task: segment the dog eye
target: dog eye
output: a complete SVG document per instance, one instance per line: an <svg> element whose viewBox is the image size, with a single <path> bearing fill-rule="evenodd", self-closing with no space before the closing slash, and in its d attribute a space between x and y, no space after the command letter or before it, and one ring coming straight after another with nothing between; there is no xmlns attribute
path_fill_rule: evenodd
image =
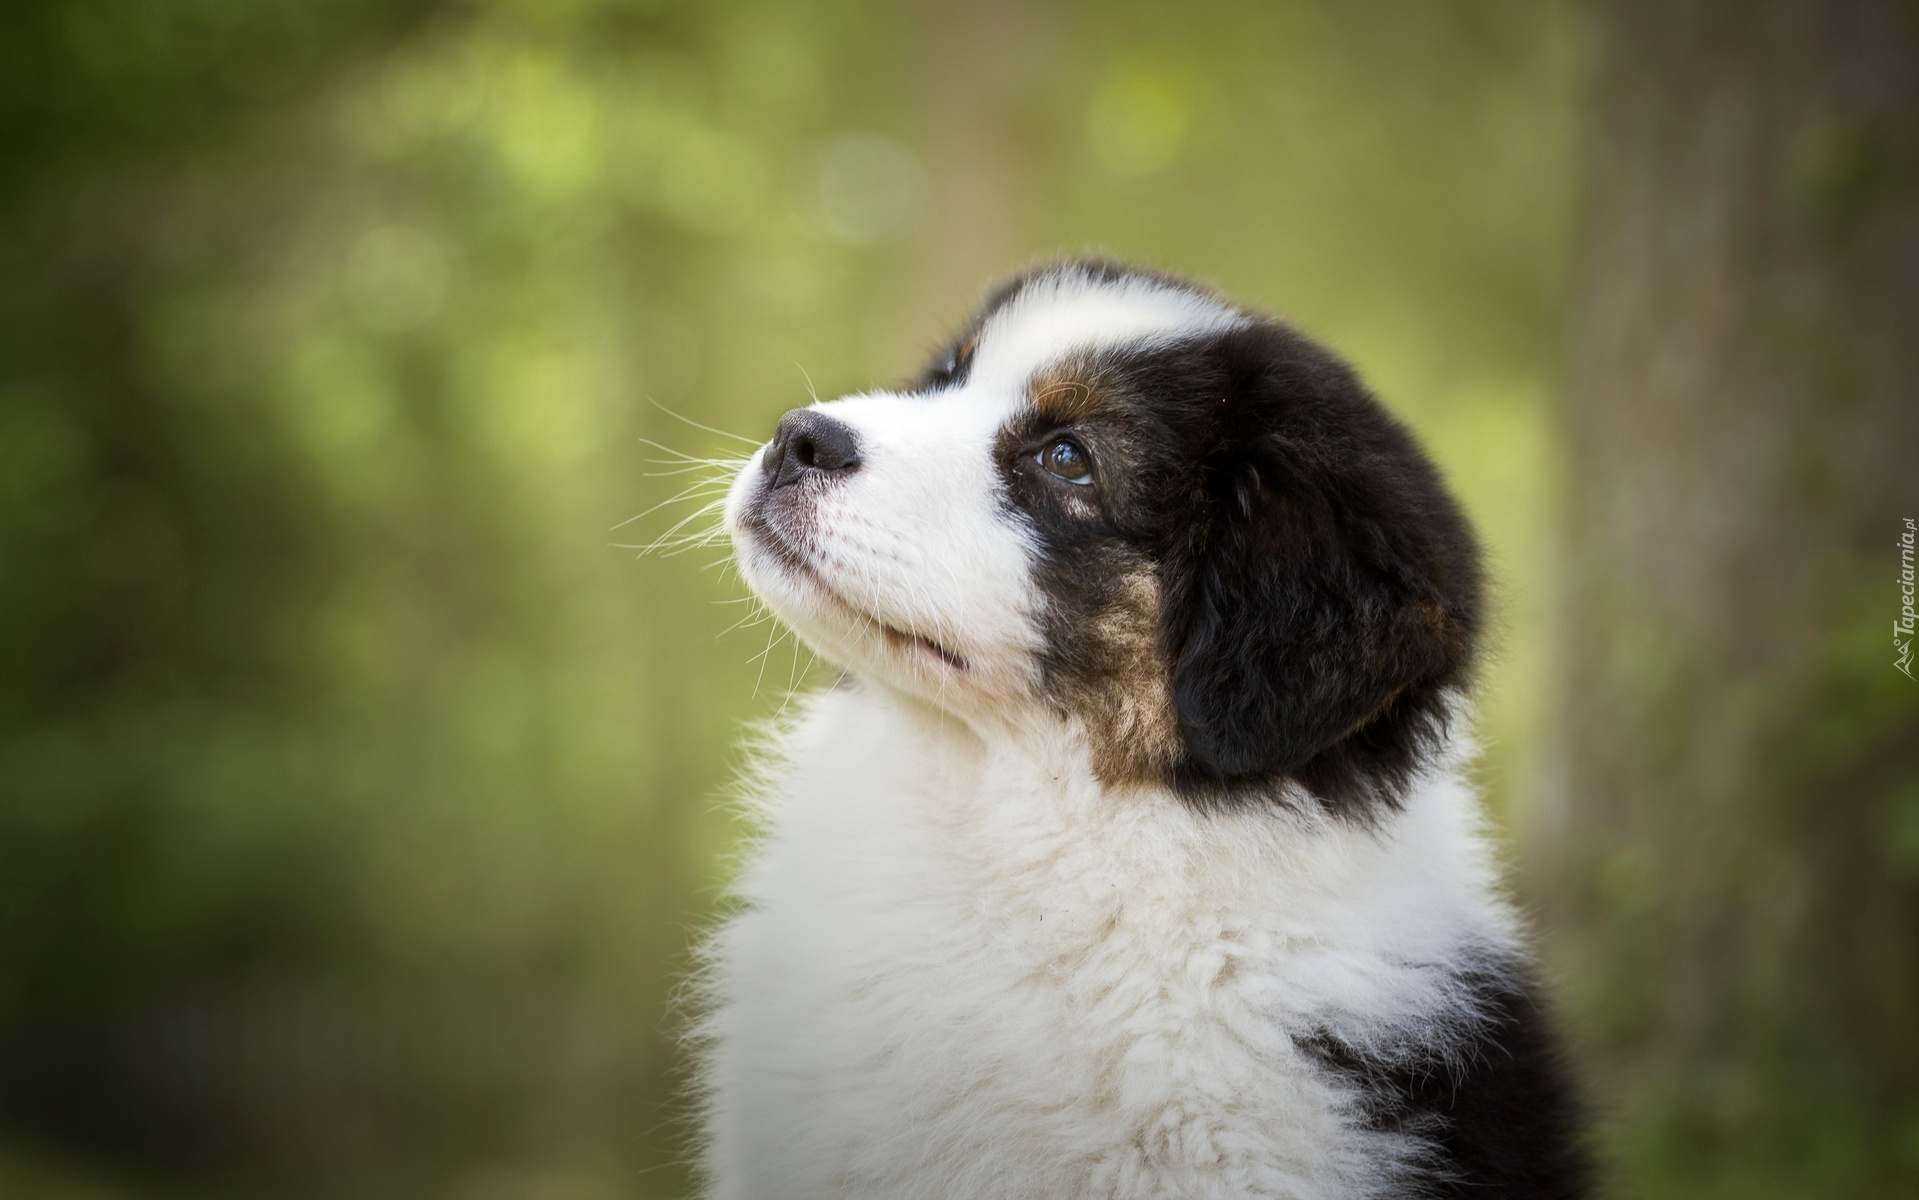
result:
<svg viewBox="0 0 1919 1200"><path fill-rule="evenodd" d="M1090 456L1078 443L1069 439L1060 439L1050 443L1039 452L1038 461L1045 470L1062 480L1078 485L1090 485L1093 481Z"/></svg>

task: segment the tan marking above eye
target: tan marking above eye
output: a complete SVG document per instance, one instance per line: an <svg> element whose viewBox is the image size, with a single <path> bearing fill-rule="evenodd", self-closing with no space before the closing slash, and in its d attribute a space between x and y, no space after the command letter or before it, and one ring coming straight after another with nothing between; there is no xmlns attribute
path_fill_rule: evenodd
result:
<svg viewBox="0 0 1919 1200"><path fill-rule="evenodd" d="M1054 368L1034 377L1029 386L1029 395L1034 406L1051 424L1062 425L1084 420L1097 414L1103 406L1097 380L1078 365Z"/></svg>

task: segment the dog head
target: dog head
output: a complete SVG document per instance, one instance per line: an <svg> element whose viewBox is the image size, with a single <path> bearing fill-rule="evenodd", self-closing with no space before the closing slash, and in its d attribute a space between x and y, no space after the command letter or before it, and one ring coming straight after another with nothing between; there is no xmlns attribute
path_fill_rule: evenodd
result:
<svg viewBox="0 0 1919 1200"><path fill-rule="evenodd" d="M918 380L900 390L865 393L791 412L734 483L726 515L744 577L770 608L824 655L857 675L980 724L1060 719L1083 730L1093 769L1108 786L1163 784L1201 805L1304 796L1332 811L1359 816L1390 803L1443 733L1452 698L1469 680L1479 623L1480 557L1465 518L1414 441L1336 356L1293 330L1178 280L1097 261L1033 271L1002 288Z"/></svg>

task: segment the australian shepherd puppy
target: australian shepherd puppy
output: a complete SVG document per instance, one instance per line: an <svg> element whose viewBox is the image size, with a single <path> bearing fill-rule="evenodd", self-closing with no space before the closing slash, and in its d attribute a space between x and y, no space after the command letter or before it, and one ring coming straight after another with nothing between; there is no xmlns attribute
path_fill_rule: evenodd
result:
<svg viewBox="0 0 1919 1200"><path fill-rule="evenodd" d="M1570 1095L1470 788L1467 700L1481 624L1481 564L1472 531L1429 460L1339 358L1290 328L1180 280L1098 261L1031 272L1004 287L917 381L791 411L733 484L725 516L744 578L771 610L846 674L781 733L756 787L765 828L737 889L743 904L712 941L701 1073L708 1189L714 1199L1117 1198L1568 1197L1583 1193Z"/></svg>

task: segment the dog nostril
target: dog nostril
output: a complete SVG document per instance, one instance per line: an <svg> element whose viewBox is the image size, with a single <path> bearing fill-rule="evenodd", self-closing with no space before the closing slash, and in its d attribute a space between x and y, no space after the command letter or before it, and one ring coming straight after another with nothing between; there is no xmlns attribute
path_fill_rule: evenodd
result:
<svg viewBox="0 0 1919 1200"><path fill-rule="evenodd" d="M767 450L764 464L776 487L792 486L805 478L850 473L860 465L857 434L850 426L813 409L799 409L788 413L781 419L773 442Z"/></svg>

